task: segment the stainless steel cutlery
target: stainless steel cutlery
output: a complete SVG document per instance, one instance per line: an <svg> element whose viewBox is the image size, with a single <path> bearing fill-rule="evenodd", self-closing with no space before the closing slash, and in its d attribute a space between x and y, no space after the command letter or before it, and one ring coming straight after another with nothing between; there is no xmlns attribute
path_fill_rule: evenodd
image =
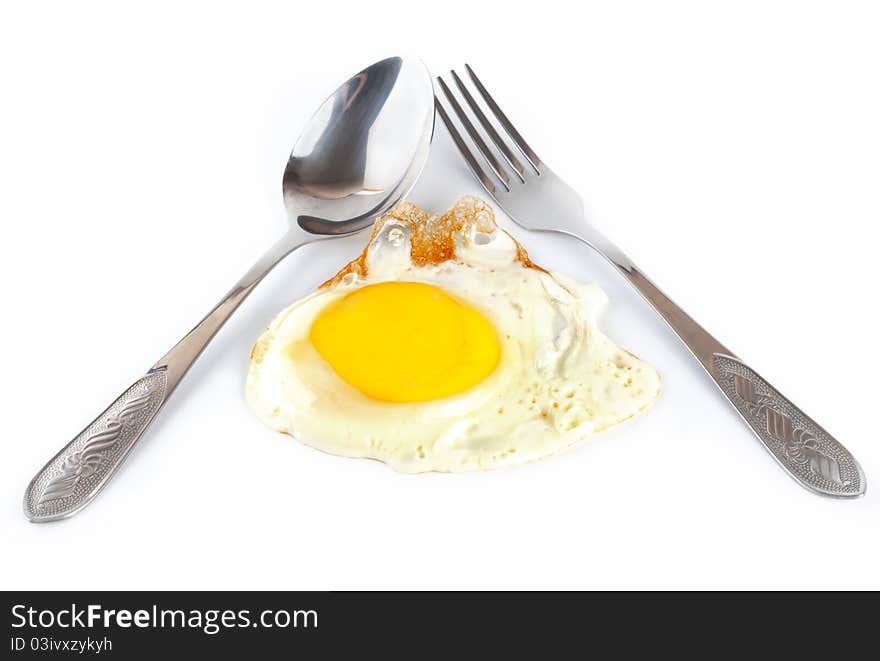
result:
<svg viewBox="0 0 880 661"><path fill-rule="evenodd" d="M865 494L865 474L848 450L684 312L619 249L587 222L581 197L547 166L519 133L471 68L436 79L440 90L435 96L429 73L420 62L396 57L380 61L349 79L320 107L293 149L283 176L283 196L290 222L289 230L242 278L202 321L45 465L31 481L24 496L24 511L30 521L43 522L71 516L87 505L108 482L219 329L270 270L286 256L307 243L361 231L400 200L412 188L426 160L433 133L435 108L473 175L513 221L529 230L560 232L578 238L601 254L648 302L689 349L734 408L779 464L804 487L821 495L849 498Z"/></svg>
<svg viewBox="0 0 880 661"><path fill-rule="evenodd" d="M310 242L354 233L371 226L376 218L396 204L414 185L426 161L433 132L434 112L430 74L420 61L393 57L373 64L341 85L317 111L292 150L283 177L283 198L291 226L286 233L235 285L207 316L40 470L28 486L24 499L25 514L33 522L46 522L71 516L87 505L110 479L213 337L254 288L287 255Z"/></svg>
<svg viewBox="0 0 880 661"><path fill-rule="evenodd" d="M783 468L804 487L820 495L845 498L862 496L866 489L865 476L857 461L847 449L772 386L752 368L719 342L670 299L615 245L588 223L580 195L557 176L526 142L470 67L466 64L464 76L452 71L449 84L442 76L436 79L442 93L437 98L437 111L455 144L474 176L514 222L529 230L560 232L578 238L601 254L628 282L634 286L684 343L749 427ZM468 136L469 142L461 135L453 116Z"/></svg>

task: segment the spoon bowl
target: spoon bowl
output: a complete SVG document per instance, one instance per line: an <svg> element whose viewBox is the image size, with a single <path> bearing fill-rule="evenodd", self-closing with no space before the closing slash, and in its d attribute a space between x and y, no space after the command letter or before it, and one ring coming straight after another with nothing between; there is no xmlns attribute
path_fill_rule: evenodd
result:
<svg viewBox="0 0 880 661"><path fill-rule="evenodd" d="M283 177L284 202L292 224L314 235L340 235L358 231L372 224L375 218L389 209L411 188L423 168L433 134L434 106L431 78L421 61L391 57L371 65L341 85L318 109L292 149Z"/></svg>

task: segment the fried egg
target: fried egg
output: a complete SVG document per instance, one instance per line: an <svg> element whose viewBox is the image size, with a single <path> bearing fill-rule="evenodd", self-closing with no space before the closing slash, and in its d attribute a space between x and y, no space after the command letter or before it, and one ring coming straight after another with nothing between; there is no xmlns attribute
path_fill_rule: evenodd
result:
<svg viewBox="0 0 880 661"><path fill-rule="evenodd" d="M246 386L247 404L264 424L332 454L381 460L402 472L482 470L535 460L560 451L630 417L647 407L659 394L660 378L653 368L615 344L599 330L595 319L608 299L597 285L579 283L561 273L550 273L533 263L518 242L496 225L492 208L480 199L465 196L443 215L432 216L405 201L377 222L364 252L312 294L283 310L269 325L252 350Z"/></svg>

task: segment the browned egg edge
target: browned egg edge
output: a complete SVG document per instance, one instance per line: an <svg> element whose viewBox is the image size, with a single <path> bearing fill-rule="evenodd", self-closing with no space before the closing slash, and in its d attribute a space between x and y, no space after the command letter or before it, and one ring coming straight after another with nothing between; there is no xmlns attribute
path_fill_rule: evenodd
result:
<svg viewBox="0 0 880 661"><path fill-rule="evenodd" d="M455 234L474 226L478 232L489 234L501 230L497 225L493 208L484 200L471 196L464 196L442 215L433 215L406 201L400 203L375 222L370 238L360 255L351 261L334 276L320 285L319 289L334 285L350 272L361 277L367 275L367 256L369 249L387 222L396 222L408 226L411 232L411 260L416 266L435 265L450 260L455 260ZM523 246L505 231L517 247L516 260L526 267L546 272L546 270L532 262Z"/></svg>

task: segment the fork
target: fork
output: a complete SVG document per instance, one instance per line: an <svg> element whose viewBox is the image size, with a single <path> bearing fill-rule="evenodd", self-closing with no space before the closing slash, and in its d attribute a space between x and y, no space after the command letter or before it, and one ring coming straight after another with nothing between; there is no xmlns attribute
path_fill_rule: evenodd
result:
<svg viewBox="0 0 880 661"><path fill-rule="evenodd" d="M602 255L630 284L634 286L684 343L760 441L783 468L806 489L825 496L851 498L863 495L866 490L865 475L857 461L848 450L703 328L671 300L616 246L587 222L581 197L546 165L526 142L467 63L465 67L470 86L454 70L449 73L456 92L440 76L436 79L446 101L435 94L437 112L470 170L486 190L513 221L527 230L560 232L579 239ZM474 147L469 147L449 115L455 116Z"/></svg>

